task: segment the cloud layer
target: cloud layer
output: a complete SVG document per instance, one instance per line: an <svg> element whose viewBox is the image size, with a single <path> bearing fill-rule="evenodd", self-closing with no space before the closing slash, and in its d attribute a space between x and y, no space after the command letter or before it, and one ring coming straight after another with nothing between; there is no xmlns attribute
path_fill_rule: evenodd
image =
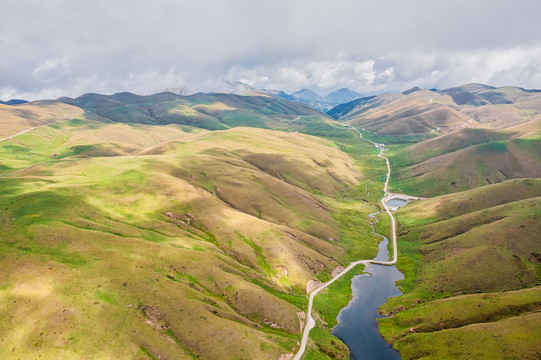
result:
<svg viewBox="0 0 541 360"><path fill-rule="evenodd" d="M5 49L0 57L0 99L16 97L30 99L76 96L86 92L112 93L119 91L150 93L169 88L185 88L204 91L222 90L224 80L245 82L256 87L293 91L306 87L324 93L346 86L363 94L394 90L403 90L414 85L439 88L471 82L541 88L541 39L537 26L537 17L541 12L541 3L536 0L511 1L493 0L438 2L427 0L382 0L378 1L352 0L323 1L319 0L160 0L73 1L61 0L4 0L2 6L5 16L0 25L0 48Z"/></svg>

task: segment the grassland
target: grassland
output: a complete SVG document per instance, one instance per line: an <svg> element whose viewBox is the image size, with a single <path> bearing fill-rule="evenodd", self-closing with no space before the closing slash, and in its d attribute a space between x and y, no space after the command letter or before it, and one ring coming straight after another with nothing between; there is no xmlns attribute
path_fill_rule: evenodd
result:
<svg viewBox="0 0 541 360"><path fill-rule="evenodd" d="M494 141L501 141L509 138L514 134L491 129L473 128L463 128L458 131L430 139L413 145L406 148L405 151L398 151L393 154L393 165L398 168L418 164L441 155L449 153L480 144L488 143Z"/></svg>
<svg viewBox="0 0 541 360"><path fill-rule="evenodd" d="M415 92L397 94L389 93L378 96L365 102L345 113L340 114L340 120L348 122L360 129L362 128L381 136L391 136L399 138L405 141L409 138L427 135L439 130L448 131L459 127L466 121L466 117L460 113L458 108L431 101L440 94L427 90L420 90Z"/></svg>
<svg viewBox="0 0 541 360"><path fill-rule="evenodd" d="M364 267L358 266L328 287L315 297L313 311L315 315L316 323L316 327L311 330L308 344L303 359L349 359L349 350L343 342L332 335L330 331L337 323L337 318L340 310L348 304L351 298L351 281L354 276L362 273Z"/></svg>
<svg viewBox="0 0 541 360"><path fill-rule="evenodd" d="M405 359L422 358L454 359L459 358L500 359L511 358L536 359L541 352L538 341L540 300L541 269L539 260L541 231L541 181L537 179L519 179L481 187L468 191L433 198L408 205L398 212L400 232L398 268L406 274L401 284L404 295L390 299L379 311L393 316L380 320L380 331Z"/></svg>
<svg viewBox="0 0 541 360"><path fill-rule="evenodd" d="M59 102L51 101L38 101L40 102L26 103L15 105L6 105L0 104L0 139L2 139L16 134L27 129L61 121L69 120L69 119L81 116L84 111L80 108Z"/></svg>
<svg viewBox="0 0 541 360"><path fill-rule="evenodd" d="M0 142L0 357L5 358L83 358L268 359L296 351L305 314L307 281L329 279L334 268L357 259L374 257L379 240L369 228L368 214L377 210L382 191L385 165L372 146L325 115L306 106L269 97L216 94L198 94L186 97L168 93L146 96L123 93L107 96L92 94L55 103L23 105L42 110L9 113L7 137L22 127L56 123ZM400 230L398 267L407 275L401 284L404 295L390 300L380 310L394 316L380 320L380 331L407 358L538 358L540 263L540 191L538 95L520 89L467 86L450 92L414 91L379 96L363 102L348 119L379 133L362 133L369 139L390 144L391 190L420 195L444 195L408 205L398 212ZM340 308L348 304L351 275L335 283L314 303L318 324L312 333L305 359L347 358L347 347L329 334ZM383 235L390 229L384 217L376 227ZM491 349L480 353L486 343Z"/></svg>
<svg viewBox="0 0 541 360"><path fill-rule="evenodd" d="M519 138L505 141L494 141L472 146L433 157L419 163L409 166L400 167L400 165L414 160L407 157L407 153L414 153L414 149L407 148L401 153L406 155L397 155L397 163L395 157L391 157L396 176L391 180L391 188L397 191L420 196L433 196L462 191L481 186L519 178L534 178L541 177L541 160L538 155L541 151L541 140L535 139L523 139ZM413 147L421 146L422 143Z"/></svg>
<svg viewBox="0 0 541 360"><path fill-rule="evenodd" d="M96 119L125 123L135 123L156 125L181 124L211 130L223 130L234 127L243 126L281 130L291 132L298 131L306 133L323 131L328 133L332 119L305 104L287 101L269 96L243 96L231 94L204 94L200 93L188 96L182 96L167 92L148 96L141 96L130 93L119 93L112 95L86 94L74 99L70 98L59 99L65 103L82 108Z"/></svg>
<svg viewBox="0 0 541 360"><path fill-rule="evenodd" d="M511 358L537 359L541 354L539 343L539 302L541 234L540 220L541 136L539 124L540 96L539 92L510 87L498 89L478 84L469 85L440 91L415 89L398 94L384 94L341 108L338 119L364 129L363 135L374 141L386 144L393 174L390 180L391 191L431 197L408 205L397 212L399 224L399 255L398 267L406 276L400 283L405 295L390 299L379 311L392 316L380 320L380 333L400 351L403 359L488 359Z"/></svg>
<svg viewBox="0 0 541 360"><path fill-rule="evenodd" d="M516 126L521 127L527 123L538 120L541 109L541 91L530 91L514 87L493 88L480 84L469 84L459 87L441 90L430 90L415 88L399 93L387 93L376 96L358 100L338 107L328 112L336 118L375 133L379 136L391 136L404 140L413 136L430 135L436 134L440 135L455 131L465 127L472 128L506 129Z"/></svg>
<svg viewBox="0 0 541 360"><path fill-rule="evenodd" d="M374 257L379 240L370 231L365 203L374 199L381 184L373 178L383 164L370 155L374 150L355 146L348 131L314 122L306 132L329 133L330 140L300 134L245 128L211 132L183 125L160 126L111 123L82 119L44 127L0 143L0 221L2 225L0 251L1 340L0 355L4 358L84 358L232 358L269 359L293 351L298 342L306 299L304 295L308 279L328 280L333 269L358 257ZM320 333L330 345L329 329L323 328Z"/></svg>
<svg viewBox="0 0 541 360"><path fill-rule="evenodd" d="M512 179L541 177L541 164L539 154L541 150L541 134L539 124L539 114L541 110L541 92L511 87L495 88L479 84L469 84L464 86L438 91L415 88L401 93L388 93L349 104L335 115L341 121L352 124L363 131L364 136L373 141L390 145L388 155L391 162L393 174L390 185L392 191L422 196L435 196L462 191Z"/></svg>
<svg viewBox="0 0 541 360"><path fill-rule="evenodd" d="M391 180L390 185L393 191L422 196L435 196L463 191L470 189L513 179L541 177L541 160L539 156L541 149L541 140L538 126L534 132L537 121L531 121L503 130L484 128L463 128L457 131L412 144L403 142L391 145L389 155L394 175Z"/></svg>

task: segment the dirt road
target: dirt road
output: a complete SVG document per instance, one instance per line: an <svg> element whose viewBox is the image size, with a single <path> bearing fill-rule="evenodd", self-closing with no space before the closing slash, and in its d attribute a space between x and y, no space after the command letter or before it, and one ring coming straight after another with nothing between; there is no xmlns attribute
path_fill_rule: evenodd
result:
<svg viewBox="0 0 541 360"><path fill-rule="evenodd" d="M303 333L303 337L298 351L292 360L300 360L305 351L310 331L315 325L315 321L312 316L312 310L314 298L320 291L326 288L335 281L351 270L354 267L359 264L367 265L371 264L388 265L392 265L396 264L398 256L397 251L396 222L394 217L386 204L387 199L393 195L388 195L388 185L391 172L389 160L383 154L384 150L384 144L379 144L363 138L362 133L352 126L350 125L346 126L357 132L362 140L372 143L379 151L378 157L385 159L387 167L387 174L384 187L385 197L381 200L383 207L391 219L392 227L393 258L392 261L359 260L351 263L341 272L330 280L312 291L309 296L309 301L307 311L307 315L306 324Z"/></svg>

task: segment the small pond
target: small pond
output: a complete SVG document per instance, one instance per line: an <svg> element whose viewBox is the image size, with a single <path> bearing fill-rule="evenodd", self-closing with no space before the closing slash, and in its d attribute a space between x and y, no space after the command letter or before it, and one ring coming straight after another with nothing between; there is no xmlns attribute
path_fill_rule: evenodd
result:
<svg viewBox="0 0 541 360"><path fill-rule="evenodd" d="M408 203L407 201L402 199L395 198L386 202L386 205L391 208L398 208L403 206L407 204Z"/></svg>

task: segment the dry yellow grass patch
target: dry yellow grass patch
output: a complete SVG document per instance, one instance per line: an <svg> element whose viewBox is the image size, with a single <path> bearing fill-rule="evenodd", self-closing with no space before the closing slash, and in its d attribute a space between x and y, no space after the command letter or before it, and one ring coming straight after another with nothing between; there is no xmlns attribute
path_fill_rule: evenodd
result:
<svg viewBox="0 0 541 360"><path fill-rule="evenodd" d="M85 111L81 108L66 104L50 101L52 102L34 102L17 105L4 105L0 104L0 138L2 138L13 135L21 131L31 128L74 118L81 117Z"/></svg>

